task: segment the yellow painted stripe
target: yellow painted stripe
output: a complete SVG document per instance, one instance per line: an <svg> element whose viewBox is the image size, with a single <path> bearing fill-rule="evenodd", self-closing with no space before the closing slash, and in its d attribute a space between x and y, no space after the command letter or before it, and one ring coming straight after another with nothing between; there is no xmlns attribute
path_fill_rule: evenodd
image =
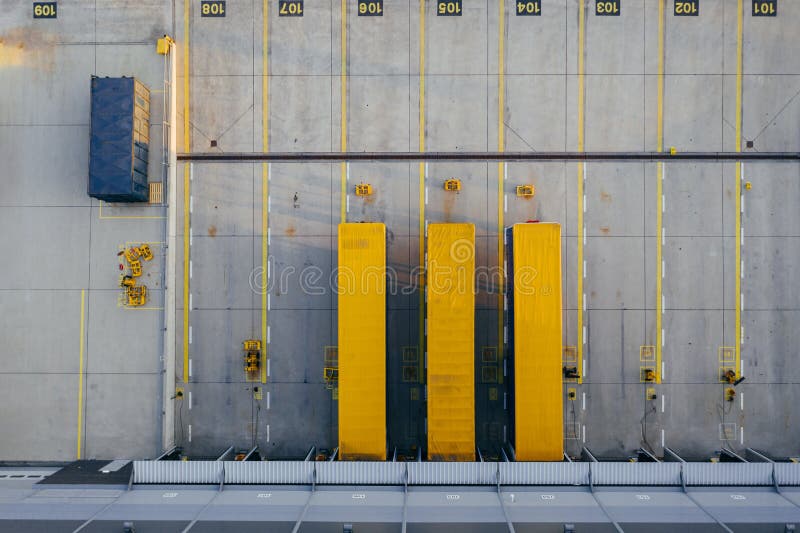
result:
<svg viewBox="0 0 800 533"><path fill-rule="evenodd" d="M424 294L425 280L425 161L419 161L419 229L419 284L418 288L419 296L419 383L424 381L425 326L425 298ZM419 90L419 153L425 153L425 11L425 0L419 0Z"/></svg>
<svg viewBox="0 0 800 533"><path fill-rule="evenodd" d="M341 129L340 133L341 141L341 152L347 152L347 0L341 0L341 69L340 73L341 95L341 117L340 121ZM342 223L346 222L347 177L346 162L340 164L340 186L341 207L340 220Z"/></svg>
<svg viewBox="0 0 800 533"><path fill-rule="evenodd" d="M741 213L741 162L736 162L735 189L735 200L736 204L735 213L736 236L735 247L735 346L736 372L740 374L741 364L741 345L742 337L741 314L741 279L742 275L741 268L741 244L742 236ZM737 65L736 88L736 122L735 126L736 134L735 140L736 152L741 152L742 122L742 102L743 50L743 0L738 0L737 13Z"/></svg>
<svg viewBox="0 0 800 533"><path fill-rule="evenodd" d="M583 164L578 164L578 180L577 185L578 193L577 254L577 269L578 273L577 290L578 303L577 322L577 365L579 376L578 383L582 383L584 374L583 367L583 323L584 319L583 302L583 264L584 250L583 246L584 232L584 219L583 215L584 209L584 169ZM584 109L585 87L584 73L585 35L585 2L579 1L579 37L578 60L578 151L584 151Z"/></svg>
<svg viewBox="0 0 800 533"><path fill-rule="evenodd" d="M498 151L503 153L505 148L504 135L505 82L504 74L505 20L505 0L499 0L498 63ZM498 162L498 268L503 268L504 262L504 200L505 162ZM500 365L502 369L504 354L504 277L500 276L498 282L498 346L497 351ZM503 383L503 374L498 372L498 382Z"/></svg>
<svg viewBox="0 0 800 533"><path fill-rule="evenodd" d="M662 303L663 293L663 243L662 239L663 227L663 162L659 161L657 165L657 198L656 221L656 269L656 367L655 371L656 383L661 383L662 377L662 345L663 339L662 329L663 307ZM664 96L664 62L665 0L659 0L658 43L658 59L657 134L657 152L663 152L663 118Z"/></svg>
<svg viewBox="0 0 800 533"><path fill-rule="evenodd" d="M262 279L261 308L261 337L263 349L262 353L261 376L262 385L267 382L266 361L268 355L267 332L267 311L268 261L268 163L262 163L262 244L261 271ZM262 0L262 137L262 151L265 153L269 151L269 82L268 59L269 44L268 35L268 0Z"/></svg>
<svg viewBox="0 0 800 533"><path fill-rule="evenodd" d="M189 164L184 164L183 195L184 202L183 247L183 382L189 382L189 260L190 252L189 241L190 223L189 219L190 201L190 173ZM183 70L184 122L184 149L187 153L191 151L190 100L190 71L189 67L190 55L190 2L184 1L184 28L183 32L184 44Z"/></svg>
<svg viewBox="0 0 800 533"><path fill-rule="evenodd" d="M81 290L80 319L79 361L79 376L78 399L77 428L77 459L81 459L82 455L83 412L84 367L85 333L85 290Z"/></svg>
<svg viewBox="0 0 800 533"><path fill-rule="evenodd" d="M118 219L165 219L165 216L138 216L134 215L128 216L115 216L103 215L103 205L104 203L101 199L99 202L98 218L103 220ZM152 206L156 207L160 208L160 206Z"/></svg>

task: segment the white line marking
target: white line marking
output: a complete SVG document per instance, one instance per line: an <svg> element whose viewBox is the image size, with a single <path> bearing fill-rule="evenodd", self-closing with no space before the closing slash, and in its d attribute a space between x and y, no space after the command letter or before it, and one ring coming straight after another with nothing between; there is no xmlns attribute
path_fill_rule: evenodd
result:
<svg viewBox="0 0 800 533"><path fill-rule="evenodd" d="M267 310L270 310L271 308L271 296L269 293L267 296Z"/></svg>
<svg viewBox="0 0 800 533"><path fill-rule="evenodd" d="M350 197L348 193L346 196L346 212L349 213L350 207Z"/></svg>
<svg viewBox="0 0 800 533"><path fill-rule="evenodd" d="M189 331L188 329L189 336L189 344L192 344L193 334L192 326L189 326Z"/></svg>
<svg viewBox="0 0 800 533"><path fill-rule="evenodd" d="M744 263L743 258L740 263L740 276L743 280L744 278Z"/></svg>
<svg viewBox="0 0 800 533"><path fill-rule="evenodd" d="M507 410L507 393L504 393L503 398L503 409L506 410Z"/></svg>
<svg viewBox="0 0 800 533"><path fill-rule="evenodd" d="M191 226L190 228L189 239L190 247L192 246L193 240L193 234L191 232Z"/></svg>
<svg viewBox="0 0 800 533"><path fill-rule="evenodd" d="M350 165L349 161L346 165L346 181L349 182L350 180Z"/></svg>
<svg viewBox="0 0 800 533"><path fill-rule="evenodd" d="M582 425L582 442L585 443L586 441L586 429L585 425Z"/></svg>
<svg viewBox="0 0 800 533"><path fill-rule="evenodd" d="M587 307L586 293L585 295L585 292L582 296L583 300L583 311L586 311Z"/></svg>
<svg viewBox="0 0 800 533"><path fill-rule="evenodd" d="M662 448L665 447L665 430L663 429L661 429L661 444Z"/></svg>
<svg viewBox="0 0 800 533"><path fill-rule="evenodd" d="M191 379L192 375L192 360L190 357L189 362L189 376Z"/></svg>
<svg viewBox="0 0 800 533"><path fill-rule="evenodd" d="M267 181L269 182L271 179L271 163L268 163L267 168Z"/></svg>
<svg viewBox="0 0 800 533"><path fill-rule="evenodd" d="M661 375L662 381L665 375L665 364L662 360L661 367Z"/></svg>
<svg viewBox="0 0 800 533"><path fill-rule="evenodd" d="M506 194L504 194L504 212L507 212L508 210L508 195Z"/></svg>
<svg viewBox="0 0 800 533"><path fill-rule="evenodd" d="M665 411L665 396L663 393L661 396L661 412L664 413ZM662 372L662 379L663 377L663 370Z"/></svg>
<svg viewBox="0 0 800 533"><path fill-rule="evenodd" d="M740 410L744 411L744 406L743 393L740 393Z"/></svg>
<svg viewBox="0 0 800 533"><path fill-rule="evenodd" d="M665 244L665 229L662 225L662 246L666 245Z"/></svg>
<svg viewBox="0 0 800 533"><path fill-rule="evenodd" d="M191 442L192 440L192 426L190 423L188 426L188 441Z"/></svg>
<svg viewBox="0 0 800 533"><path fill-rule="evenodd" d="M665 337L664 328L662 328L661 331L661 335L662 349L665 345Z"/></svg>
<svg viewBox="0 0 800 533"><path fill-rule="evenodd" d="M189 168L190 172L189 173L190 181L193 181L193 163L191 163Z"/></svg>
<svg viewBox="0 0 800 533"><path fill-rule="evenodd" d="M193 196L190 196L190 214L193 213Z"/></svg>
<svg viewBox="0 0 800 533"><path fill-rule="evenodd" d="M663 214L666 210L665 203L665 195L662 194L662 212Z"/></svg>
<svg viewBox="0 0 800 533"><path fill-rule="evenodd" d="M666 261L662 260L662 279L666 278L665 277L665 262Z"/></svg>
<svg viewBox="0 0 800 533"><path fill-rule="evenodd" d="M739 368L740 376L744 375L743 374L743 363L744 359L742 357L740 360L740 370Z"/></svg>
<svg viewBox="0 0 800 533"><path fill-rule="evenodd" d="M271 229L272 228L268 227L267 232L267 244L269 245L271 242Z"/></svg>
<svg viewBox="0 0 800 533"><path fill-rule="evenodd" d="M744 441L744 429L742 425L740 428L740 444L743 445Z"/></svg>
<svg viewBox="0 0 800 533"><path fill-rule="evenodd" d="M585 326L582 327L583 331L583 335L584 343L586 343L587 331L587 327Z"/></svg>
<svg viewBox="0 0 800 533"><path fill-rule="evenodd" d="M191 311L192 307L192 293L190 293L189 296L189 308Z"/></svg>
<svg viewBox="0 0 800 533"><path fill-rule="evenodd" d="M428 195L429 189L428 191L428 186L425 186L425 190L424 203L426 205L428 205Z"/></svg>
<svg viewBox="0 0 800 533"><path fill-rule="evenodd" d="M266 343L269 344L270 344L271 332L271 326L267 326L267 336Z"/></svg>
<svg viewBox="0 0 800 533"><path fill-rule="evenodd" d="M584 391L582 394L582 410L586 411L586 394Z"/></svg>
<svg viewBox="0 0 800 533"><path fill-rule="evenodd" d="M270 426L271 425L267 424L266 429L266 439L268 443L270 440Z"/></svg>
<svg viewBox="0 0 800 533"><path fill-rule="evenodd" d="M745 203L744 205L745 199L744 194L741 195L740 203L741 213L744 214L745 210Z"/></svg>
<svg viewBox="0 0 800 533"><path fill-rule="evenodd" d="M271 374L271 360L269 357L267 360L267 376L269 377Z"/></svg>
<svg viewBox="0 0 800 533"><path fill-rule="evenodd" d="M270 393L271 392L267 391L266 396L266 409L270 409Z"/></svg>
<svg viewBox="0 0 800 533"><path fill-rule="evenodd" d="M585 214L587 210L586 194L584 194L583 197L583 210Z"/></svg>
<svg viewBox="0 0 800 533"><path fill-rule="evenodd" d="M192 408L192 393L190 390L188 393L188 409L191 410Z"/></svg>
<svg viewBox="0 0 800 533"><path fill-rule="evenodd" d="M587 275L587 263L585 259L583 262L583 278L585 279Z"/></svg>
<svg viewBox="0 0 800 533"><path fill-rule="evenodd" d="M268 214L271 210L271 195L268 195L267 202L267 208Z"/></svg>
<svg viewBox="0 0 800 533"><path fill-rule="evenodd" d="M193 275L193 263L190 259L189 264L189 278L192 279Z"/></svg>

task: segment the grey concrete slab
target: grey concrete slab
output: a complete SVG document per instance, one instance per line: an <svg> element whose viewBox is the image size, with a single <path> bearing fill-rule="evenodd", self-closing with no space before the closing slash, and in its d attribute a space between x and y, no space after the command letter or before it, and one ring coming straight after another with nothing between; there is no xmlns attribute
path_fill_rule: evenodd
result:
<svg viewBox="0 0 800 533"><path fill-rule="evenodd" d="M725 33L731 31L724 13L731 6L723 0L703 1L697 16L673 16L673 5L665 5L665 46L664 69L667 74L702 74L707 75L723 73L723 52L727 43L724 39ZM733 29L735 34L735 19Z"/></svg>
<svg viewBox="0 0 800 533"><path fill-rule="evenodd" d="M5 405L15 407L4 410L3 425L16 430L4 432L4 437L0 443L0 450L5 460L40 461L63 461L74 460L77 456L77 415L78 373L59 374L23 373L11 374L0 374L0 401ZM77 362L79 353L77 345L68 355ZM46 435L47 439L36 439L33 435Z"/></svg>
<svg viewBox="0 0 800 533"><path fill-rule="evenodd" d="M567 78L562 75L507 75L505 79L506 89L506 110L504 118L505 128L506 149L510 151L563 151L567 144Z"/></svg>
<svg viewBox="0 0 800 533"><path fill-rule="evenodd" d="M271 250L274 272L270 274L269 298L271 309L330 309L335 299L332 289L331 277L335 258L331 252L332 238L328 236L320 237L279 237L272 237Z"/></svg>
<svg viewBox="0 0 800 533"><path fill-rule="evenodd" d="M329 310L299 309L301 310L275 310L270 313L270 326L275 333L270 346L271 350L271 380L280 383L321 383L323 379L323 368L330 365L325 362L325 348L329 346L336 347L336 334L334 320L335 313ZM314 328L309 328L309 324L315 324Z"/></svg>
<svg viewBox="0 0 800 533"><path fill-rule="evenodd" d="M5 183L0 205L7 206L89 206L91 199L86 195L87 183L87 164L89 136L89 124L84 126L40 127L0 126L0 145L19 147L45 145L49 148L32 157L23 150L10 150L3 162L8 176L14 177ZM60 169L56 174L50 171L56 166Z"/></svg>
<svg viewBox="0 0 800 533"><path fill-rule="evenodd" d="M44 289L48 288L69 289L85 288L88 283L89 232L88 227L90 212L89 208L67 207L8 207L0 210L0 227L4 228L0 240L0 247L7 250L15 250L14 255L4 255L0 261L0 268L5 274L0 284L3 289ZM59 231L59 239L49 239L56 227Z"/></svg>
<svg viewBox="0 0 800 533"><path fill-rule="evenodd" d="M338 197L334 198L334 191L338 191L340 184L340 170L338 165L324 164L278 164L272 163L270 167L269 196L269 227L271 236L299 237L310 236L318 237L336 235L331 229L331 225L338 222L340 207Z"/></svg>
<svg viewBox="0 0 800 533"><path fill-rule="evenodd" d="M566 238L566 220L568 216L568 209L566 199L567 180L572 180L576 178L569 168L564 163L508 163L506 172L504 192L505 196L504 201L505 212L504 219L506 226L531 220L539 220L543 222L556 222L562 225L562 236ZM535 186L535 197L521 197L516 195L516 186L530 184Z"/></svg>
<svg viewBox="0 0 800 533"><path fill-rule="evenodd" d="M722 235L722 194L721 165L704 165L671 163L664 166L663 191L665 197L662 205L663 211L663 226L666 237L702 235L714 236Z"/></svg>
<svg viewBox="0 0 800 533"><path fill-rule="evenodd" d="M585 66L587 74L644 74L644 44L646 37L644 29L644 3L630 2L622 5L620 14L616 16L596 16L593 2L587 6L586 37L586 59Z"/></svg>
<svg viewBox="0 0 800 533"><path fill-rule="evenodd" d="M261 171L254 165L235 165L211 164L198 165L194 168L191 185L192 207L191 219L193 232L199 235L232 236L253 236L257 225L260 235L261 223L260 212L256 213L254 204L258 200L260 208L261 195L255 193L255 181L261 182Z"/></svg>
<svg viewBox="0 0 800 533"><path fill-rule="evenodd" d="M745 6L744 26L743 61L744 72L748 74L754 73L763 74L800 74L800 59L793 54L786 54L787 50L796 49L798 42L798 37L795 27L796 22L800 16L800 11L797 4L790 2L782 2L776 17L751 17L752 10L749 4Z"/></svg>
<svg viewBox="0 0 800 533"><path fill-rule="evenodd" d="M686 458L701 459L711 457L714 451L723 446L739 450L739 429L743 421L742 413L738 406L724 401L724 385L709 380L705 383L683 384L679 386L665 385L666 407L665 413L660 415L664 425L666 445ZM729 440L722 439L729 436Z"/></svg>
<svg viewBox="0 0 800 533"><path fill-rule="evenodd" d="M286 76L272 77L270 81L270 147L272 151L334 151L339 149L338 103L339 87L339 80L328 76L309 76L300 77ZM337 98L335 109L333 102L334 92ZM331 123L336 115L336 125Z"/></svg>
<svg viewBox="0 0 800 533"><path fill-rule="evenodd" d="M644 78L639 76L598 74L586 77L586 143L585 147L587 151L642 150L644 146L644 134L645 122L640 114L630 111L638 108L645 112L644 89Z"/></svg>
<svg viewBox="0 0 800 533"><path fill-rule="evenodd" d="M278 17L278 2L272 2L270 14L270 71L273 76L333 75L334 69L338 75L339 58L333 59L334 49L341 45L338 40L340 28L339 14L340 6L336 4L319 4L307 7L303 17ZM331 42L334 38L338 39L336 43Z"/></svg>
<svg viewBox="0 0 800 533"><path fill-rule="evenodd" d="M90 374L86 375L85 420L86 426L84 440L86 457L112 457L149 458L157 456L161 448L160 420L162 405L160 395L161 387L160 372L150 374Z"/></svg>
<svg viewBox="0 0 800 533"><path fill-rule="evenodd" d="M78 358L80 311L80 291L71 291L43 290L39 291L17 290L4 290L0 295L0 313L4 318L4 335L7 351L3 358L3 373L11 379L22 374L53 373L78 373Z"/></svg>
<svg viewBox="0 0 800 533"><path fill-rule="evenodd" d="M489 2L480 1L462 4L463 12L462 16L438 16L436 3L426 4L426 71L430 81L439 75L483 74L487 72L488 50L488 42L490 38L487 31ZM465 40L460 38L464 35L469 35L471 39ZM455 42L460 42L459 46L450 46Z"/></svg>
<svg viewBox="0 0 800 533"><path fill-rule="evenodd" d="M797 309L800 301L800 288L790 281L798 278L798 237L746 237L744 242L745 266L743 286L745 308L762 309L774 308L792 310Z"/></svg>
<svg viewBox="0 0 800 533"><path fill-rule="evenodd" d="M484 76L471 76L441 75L426 78L426 151L484 151L497 144L490 144L488 131L491 127L488 118L491 105L488 100L489 85L495 86L494 80Z"/></svg>
<svg viewBox="0 0 800 533"><path fill-rule="evenodd" d="M426 185L427 203L425 207L425 217L427 221L453 223L466 222L475 223L475 235L497 235L497 206L496 185L497 166L483 163L430 163L428 167ZM461 179L461 190L456 192L443 189L445 181L451 178ZM488 175L492 176L491 181L495 183L494 189L490 189L490 183Z"/></svg>
<svg viewBox="0 0 800 533"><path fill-rule="evenodd" d="M87 323L87 353L85 366L87 373L124 375L133 374L155 374L160 372L163 364L161 358L163 311L163 295L148 287L148 302L144 308L123 308L118 300L122 291L92 290L87 293L88 318ZM74 304L70 314L76 314L80 308Z"/></svg>
<svg viewBox="0 0 800 533"><path fill-rule="evenodd" d="M251 77L239 76L209 76L192 78L192 98L205 104L193 108L191 116L192 127L192 147L198 151L209 151L211 140L217 140L217 150L228 151L253 151L256 144L254 133L255 114L254 109L254 85Z"/></svg>
<svg viewBox="0 0 800 533"><path fill-rule="evenodd" d="M593 383L639 383L641 374L640 367L649 365L640 361L639 349L645 342L646 315L649 311L621 309L617 310L589 310L587 314L587 322L591 327L588 341L590 353L589 363L592 372L586 378Z"/></svg>
<svg viewBox="0 0 800 533"><path fill-rule="evenodd" d="M254 268L253 238L249 237L212 237L207 235L193 237L192 254L192 275L191 294L193 299L191 303L192 308L209 309L226 309L249 308L255 294L250 285Z"/></svg>
<svg viewBox="0 0 800 533"><path fill-rule="evenodd" d="M101 42L116 42L147 41L155 53L155 41L164 35L172 33L172 6L158 0L149 0L132 2L128 0L101 0L95 6L95 23L96 41ZM130 20L136 20L137 24L132 24Z"/></svg>
<svg viewBox="0 0 800 533"><path fill-rule="evenodd" d="M193 52L190 56L191 66L191 75L197 78L205 76L254 76L255 63L254 56L256 34L261 35L261 21L256 19L256 2L245 3L233 2L226 5L225 17L202 17L199 3L192 3L191 35Z"/></svg>
<svg viewBox="0 0 800 533"><path fill-rule="evenodd" d="M663 324L664 330L664 346L662 355L666 368L666 380L671 383L711 383L717 381L720 373L719 348L726 345L723 335L723 324L724 316L721 310L711 310L667 309L664 313Z"/></svg>
<svg viewBox="0 0 800 533"><path fill-rule="evenodd" d="M411 84L410 79L405 76L390 76L350 76L348 80L349 89L348 108L348 147L350 151L410 151L412 138L418 136L411 129L411 116L417 114L417 110L409 106L410 92L415 89Z"/></svg>
<svg viewBox="0 0 800 533"><path fill-rule="evenodd" d="M640 237L595 237L589 239L585 249L585 255L587 274L584 284L588 309L631 308L644 308L644 296L643 292L645 271L644 256L644 240Z"/></svg>
<svg viewBox="0 0 800 533"><path fill-rule="evenodd" d="M410 81L405 76L411 72L418 73L418 50L412 54L412 30L414 34L413 39L416 47L418 18L418 6L404 0L386 0L383 7L384 11L383 17L358 16L356 4L348 5L348 71L352 80L361 75L401 76L404 82Z"/></svg>
<svg viewBox="0 0 800 533"><path fill-rule="evenodd" d="M796 382L798 378L798 370L787 355L793 353L800 342L800 333L793 326L800 317L800 311L766 310L754 310L745 308L742 312L742 323L744 328L743 347L742 352L747 368L746 372L749 380L766 384L777 382Z"/></svg>
<svg viewBox="0 0 800 533"><path fill-rule="evenodd" d="M645 184L643 177L643 167L636 165L613 166L609 165L587 165L587 172L585 188L586 200L586 213L584 219L588 237L620 236L627 237L642 236L646 209Z"/></svg>
<svg viewBox="0 0 800 533"><path fill-rule="evenodd" d="M722 75L669 75L664 78L664 146L666 151L673 147L680 151L716 151L722 149L723 123L721 118L723 102L720 97L723 79Z"/></svg>
<svg viewBox="0 0 800 533"><path fill-rule="evenodd" d="M721 309L723 305L723 247L721 238L695 236L697 237L672 237L667 239L663 251L666 265L663 286L666 309ZM697 281L689 284L681 272L687 272ZM730 268L734 265L726 265Z"/></svg>
<svg viewBox="0 0 800 533"><path fill-rule="evenodd" d="M505 69L508 74L522 73L527 74L566 74L568 46L568 39L575 30L574 25L575 19L567 16L567 0L561 0L542 7L541 16L516 16L516 6L508 3L506 21L506 48L511 52L506 55ZM566 79L561 77L562 83Z"/></svg>
<svg viewBox="0 0 800 533"><path fill-rule="evenodd" d="M746 164L743 168L743 182L751 182L752 188L744 191L744 212L742 216L742 223L746 237L771 234L788 236L797 234L795 228L800 227L797 210L793 206L792 198L796 198L800 191L800 166L792 164L775 164L753 165Z"/></svg>
<svg viewBox="0 0 800 533"><path fill-rule="evenodd" d="M738 409L743 408L745 418L743 434L745 445L759 449L770 449L772 454L778 457L794 456L798 446L785 436L791 433L795 427L793 410L800 398L800 388L795 381L789 382L788 376L782 379L783 383L753 384L743 387L744 383L738 387L739 393Z"/></svg>
<svg viewBox="0 0 800 533"><path fill-rule="evenodd" d="M743 101L747 102L743 108L743 118L742 135L744 139L752 141L755 149L762 151L797 151L800 141L796 126L800 117L800 101L797 97L800 92L800 75L763 75L761 76L744 76L743 81Z"/></svg>
<svg viewBox="0 0 800 533"><path fill-rule="evenodd" d="M5 96L18 105L4 106L0 114L0 123L11 125L88 125L90 120L90 78L95 70L93 48L82 46L60 46L55 44L56 36L52 35L46 37L36 30L29 34L19 29L12 29L5 25L4 45L18 49L17 65L4 70L3 89ZM26 11L32 8L26 4ZM88 142L86 148L88 154Z"/></svg>
<svg viewBox="0 0 800 533"><path fill-rule="evenodd" d="M191 321L193 325L191 361L192 359L192 381L199 382L239 383L245 381L242 343L245 339L260 338L260 314L256 316L257 310L244 309L228 310L196 309L191 312Z"/></svg>

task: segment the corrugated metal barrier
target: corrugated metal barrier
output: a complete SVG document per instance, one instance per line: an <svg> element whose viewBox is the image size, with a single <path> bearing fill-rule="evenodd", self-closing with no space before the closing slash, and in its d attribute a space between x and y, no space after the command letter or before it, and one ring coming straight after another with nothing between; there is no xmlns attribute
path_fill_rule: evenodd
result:
<svg viewBox="0 0 800 533"><path fill-rule="evenodd" d="M516 462L514 463L500 463L500 480L502 485L588 485L589 463L547 462Z"/></svg>
<svg viewBox="0 0 800 533"><path fill-rule="evenodd" d="M406 473L406 463L362 461L357 462L347 461L339 462L322 462L316 463L317 477L317 484L342 484L365 485L403 485Z"/></svg>
<svg viewBox="0 0 800 533"><path fill-rule="evenodd" d="M773 486L773 469L777 483L782 486L800 486L800 463L644 463L610 462L595 463L581 462L514 462L506 463L484 462L346 462L262 461L245 462L225 461L134 461L134 484L218 484L224 471L225 484L312 484L316 473L316 482L320 484L365 485L403 485L408 474L408 485L495 485L499 471L501 485L589 485L589 470L595 485L639 486L680 485L680 473L682 468L686 486Z"/></svg>
<svg viewBox="0 0 800 533"><path fill-rule="evenodd" d="M680 485L680 463L599 462L590 464L593 485Z"/></svg>

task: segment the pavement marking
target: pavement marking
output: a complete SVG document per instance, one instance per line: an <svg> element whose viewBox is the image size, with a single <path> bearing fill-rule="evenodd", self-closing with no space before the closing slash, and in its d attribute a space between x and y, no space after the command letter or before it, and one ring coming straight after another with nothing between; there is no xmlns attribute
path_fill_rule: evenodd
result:
<svg viewBox="0 0 800 533"><path fill-rule="evenodd" d="M498 152L504 152L505 147L504 134L505 81L504 77L505 31L505 0L499 0L498 63ZM504 264L504 198L505 172L506 166L505 162L498 162L498 268ZM504 278L502 274L498 279L498 342L497 346L499 361L501 364L504 359L504 315L503 311L504 305ZM498 373L498 383L503 384L503 375Z"/></svg>
<svg viewBox="0 0 800 533"><path fill-rule="evenodd" d="M419 277L418 291L419 295L419 382L424 384L425 324L425 236L427 226L425 220L425 186L427 171L427 164L420 160L419 167ZM420 71L419 94L419 153L425 153L425 0L419 0L419 65Z"/></svg>
<svg viewBox="0 0 800 533"><path fill-rule="evenodd" d="M579 4L579 37L578 60L578 152L584 152L584 131L585 69L584 60L585 50L585 4L582 0ZM585 236L584 225L585 198L584 194L585 162L578 165L578 184L577 265L583 265ZM577 327L578 380L579 384L583 383L584 372L583 367L583 349L585 338L583 329L584 289L583 285L584 277L581 272L578 276L577 292L578 296Z"/></svg>
<svg viewBox="0 0 800 533"><path fill-rule="evenodd" d="M738 161L736 165L735 188L734 194L736 203L735 216L735 230L736 234L735 247L735 336L735 350L736 366L739 370L739 377L743 377L743 368L741 362L741 350L742 336L741 312L742 308L741 301L742 294L741 279L743 274L741 269L742 225L741 217L742 211L742 191L741 187L742 177L742 163ZM736 97L735 152L741 152L742 124L742 86L743 64L743 0L738 0L737 5L737 63L736 86Z"/></svg>
<svg viewBox="0 0 800 533"><path fill-rule="evenodd" d="M656 371L655 383L662 383L662 360L663 336L662 321L664 309L663 302L663 239L656 238L656 293ZM665 55L664 44L665 22L665 0L659 0L658 33L657 125L657 152L663 152L663 141L664 76L664 63ZM665 209L665 201L663 191L663 182L665 171L663 162L659 161L656 168L657 172L657 196L659 205L656 211L656 235L663 234L663 213Z"/></svg>
<svg viewBox="0 0 800 533"><path fill-rule="evenodd" d="M269 242L268 205L269 180L271 176L271 164L262 162L262 250L261 265L262 271L261 304L261 338L264 342L262 358L269 358L267 346L269 337L267 308L267 290L269 279L268 250ZM268 60L269 52L268 15L269 11L268 0L262 0L262 151L265 153L269 152L269 79ZM266 363L262 360L261 369L261 383L265 385L267 376L266 371Z"/></svg>
<svg viewBox="0 0 800 533"><path fill-rule="evenodd" d="M77 459L81 459L82 455L83 412L84 366L85 336L85 290L81 289L80 320L79 362L79 379L78 402L77 431Z"/></svg>
<svg viewBox="0 0 800 533"><path fill-rule="evenodd" d="M184 165L183 195L184 193L183 257L183 382L189 382L189 345L188 338L189 316L189 307L187 303L189 299L189 274L190 242L190 226L189 211L191 170L192 164ZM183 32L184 44L183 49L184 53L183 62L183 86L184 100L183 104L184 124L184 148L185 152L191 152L190 101L190 71L189 67L190 59L190 2L184 1L183 19L184 25Z"/></svg>
<svg viewBox="0 0 800 533"><path fill-rule="evenodd" d="M104 203L101 199L99 202L98 218L102 220L123 219L165 219L167 216L141 216L135 215L117 216L103 215L103 205ZM161 208L164 206L153 206L149 206L150 207L156 207Z"/></svg>
<svg viewBox="0 0 800 533"><path fill-rule="evenodd" d="M340 73L341 95L341 130L340 134L341 138L341 152L347 152L347 0L341 0L341 69ZM347 162L340 162L340 199L341 205L340 222L346 222L347 208Z"/></svg>

